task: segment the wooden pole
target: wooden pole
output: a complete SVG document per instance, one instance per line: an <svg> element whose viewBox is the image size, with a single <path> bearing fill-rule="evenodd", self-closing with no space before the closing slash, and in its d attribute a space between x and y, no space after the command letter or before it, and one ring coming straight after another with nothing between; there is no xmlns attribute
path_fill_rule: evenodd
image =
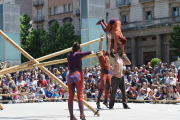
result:
<svg viewBox="0 0 180 120"><path fill-rule="evenodd" d="M0 103L0 109L3 110L4 109L2 105Z"/></svg>
<svg viewBox="0 0 180 120"><path fill-rule="evenodd" d="M6 35L0 30L0 35L8 42L13 46L26 57L35 64L36 64L40 63L36 60L25 51L13 41ZM53 74L44 67L38 67L53 79L66 90L68 91L68 87L59 79ZM99 111L98 111L91 106L84 100L84 105L92 111L97 115L99 116L100 115ZM49 57L49 58L54 57L54 55L50 56ZM48 57L45 57L45 59L48 59ZM77 98L77 96L75 93L75 97Z"/></svg>
<svg viewBox="0 0 180 120"><path fill-rule="evenodd" d="M29 93L25 92L21 93L17 93L7 94L0 94L0 96L4 96L11 95L9 96L21 95L29 95Z"/></svg>
<svg viewBox="0 0 180 120"><path fill-rule="evenodd" d="M56 60L45 62L40 63L27 66L18 68L13 70L14 72L19 71L26 69L30 69L34 67L39 67L51 65L56 64L63 63L67 62L67 58L62 59ZM95 57L98 55L98 56L102 56L104 54L102 52L98 52L96 56L96 53L84 56L82 59L85 59ZM10 71L12 70L8 71L10 73L13 71ZM3 72L4 74L6 73L4 72Z"/></svg>
<svg viewBox="0 0 180 120"><path fill-rule="evenodd" d="M57 56L71 51L72 49L72 47L69 48L61 51L59 51L48 55L35 59L39 62L50 58ZM4 73L8 73L6 72L8 71L12 70L10 71L14 72L14 70L20 67L28 66L28 65L33 63L32 60L32 58L29 62L23 63L23 64L11 67L5 70L1 70L0 73L1 76L2 72ZM99 38L94 40L81 44L80 46L81 48L94 43L101 41L101 38ZM7 40L7 39L11 39L7 36L0 30L0 34L3 38ZM105 38L106 37L102 37L104 41ZM17 46L18 45L13 46L16 48ZM23 56L25 54L24 52Z"/></svg>

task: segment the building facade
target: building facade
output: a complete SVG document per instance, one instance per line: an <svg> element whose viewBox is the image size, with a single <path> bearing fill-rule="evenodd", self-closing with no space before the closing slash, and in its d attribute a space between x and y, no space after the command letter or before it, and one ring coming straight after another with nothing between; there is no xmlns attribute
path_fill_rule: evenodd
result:
<svg viewBox="0 0 180 120"><path fill-rule="evenodd" d="M122 24L121 28L124 36L127 37L127 42L125 45L125 51L131 61L133 66L140 66L143 64L147 64L147 62L156 57L162 60L162 62L166 62L169 64L177 58L172 52L170 47L169 46L169 32L171 32L172 31L174 26L179 23L180 19L179 15L180 11L179 7L180 5L180 0L110 0L109 7L106 11L107 11L106 17L108 22L111 18L118 18L121 20ZM119 47L119 52L120 50L120 45Z"/></svg>

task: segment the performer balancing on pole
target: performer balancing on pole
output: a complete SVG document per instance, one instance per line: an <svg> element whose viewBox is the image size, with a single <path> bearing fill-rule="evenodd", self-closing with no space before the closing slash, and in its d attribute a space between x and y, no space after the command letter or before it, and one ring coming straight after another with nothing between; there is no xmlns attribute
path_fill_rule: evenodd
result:
<svg viewBox="0 0 180 120"><path fill-rule="evenodd" d="M112 63L113 68L112 73L112 92L110 97L109 108L110 109L112 109L114 105L115 97L118 87L120 88L122 95L122 102L124 109L130 109L130 107L128 107L126 100L125 82L124 80L123 69L123 64L128 65L132 64L131 63L127 57L126 54L123 54L123 57L121 58L120 59L118 53L114 53L114 51L112 48L110 55L113 58Z"/></svg>
<svg viewBox="0 0 180 120"><path fill-rule="evenodd" d="M127 41L126 38L122 35L121 28L121 23L119 19L117 18L112 18L107 25L104 20L104 19L98 21L96 24L97 25L101 24L102 27L105 33L110 33L112 31L114 38L114 51L116 54L117 50L117 42L121 44L121 50L123 55L124 53L124 43L125 45Z"/></svg>
<svg viewBox="0 0 180 120"><path fill-rule="evenodd" d="M111 33L109 33L107 34L108 38L108 42L107 49L106 53L103 49L102 51L102 43L103 40L100 41L99 48L99 53L101 50L103 53L103 55L98 57L98 58L100 65L101 69L102 69L100 77L101 79L100 84L100 88L98 96L98 99L96 105L97 103L97 108L100 109L100 99L102 94L105 88L105 99L103 103L103 104L107 106L105 107L108 107L108 105L107 101L110 90L111 82L110 66L109 57L110 52L111 40ZM102 38L102 35L101 36Z"/></svg>
<svg viewBox="0 0 180 120"><path fill-rule="evenodd" d="M88 55L95 52L91 51L85 52L80 52L80 44L76 42L75 42L72 47L72 52L67 55L68 67L70 72L68 76L68 82L67 80L69 95L68 105L70 116L70 120L77 120L73 114L73 103L75 91L75 86L77 90L77 95L78 101L80 112L80 119L85 120L84 109L83 94L84 84L84 80L81 65L81 59L86 55Z"/></svg>

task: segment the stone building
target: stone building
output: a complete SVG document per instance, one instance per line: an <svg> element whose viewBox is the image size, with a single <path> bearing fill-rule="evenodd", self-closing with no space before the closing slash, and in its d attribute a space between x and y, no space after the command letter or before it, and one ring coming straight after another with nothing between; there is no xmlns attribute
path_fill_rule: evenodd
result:
<svg viewBox="0 0 180 120"><path fill-rule="evenodd" d="M180 0L110 0L109 7L108 9L107 7L107 21L108 21L112 18L118 18L121 20L122 24L121 28L124 36L127 37L127 42L125 46L125 51L131 60L133 66L139 66L143 64L147 64L147 62L156 57L162 60L162 62L166 62L169 64L177 58L172 52L170 47L169 46L169 32L173 30L173 28L180 20L179 14L180 12L179 5L180 7ZM120 50L120 45L119 47L119 52Z"/></svg>

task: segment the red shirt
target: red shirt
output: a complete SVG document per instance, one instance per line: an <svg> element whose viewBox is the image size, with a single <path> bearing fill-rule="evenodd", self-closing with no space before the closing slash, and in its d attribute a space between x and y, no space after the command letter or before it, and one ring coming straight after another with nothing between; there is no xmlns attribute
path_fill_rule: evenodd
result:
<svg viewBox="0 0 180 120"><path fill-rule="evenodd" d="M100 56L98 57L101 69L104 70L110 70L110 65L109 58L109 54L110 53L106 52L105 55Z"/></svg>
<svg viewBox="0 0 180 120"><path fill-rule="evenodd" d="M37 83L38 87L40 83L42 87L46 87L47 83L47 81L46 80L40 81L42 80L38 80Z"/></svg>

